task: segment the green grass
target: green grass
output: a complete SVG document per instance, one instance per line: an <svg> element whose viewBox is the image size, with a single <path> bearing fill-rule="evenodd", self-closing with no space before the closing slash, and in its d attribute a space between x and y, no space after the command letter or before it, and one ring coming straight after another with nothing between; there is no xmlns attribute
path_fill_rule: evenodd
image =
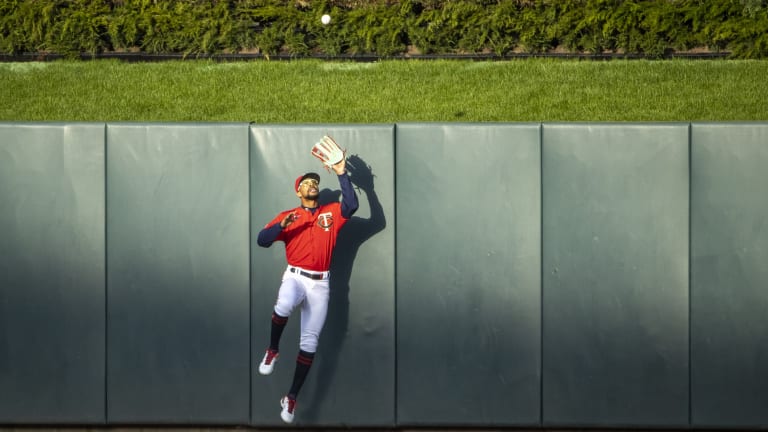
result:
<svg viewBox="0 0 768 432"><path fill-rule="evenodd" d="M768 61L728 60L701 61L691 60L648 61L642 60L585 61L541 59L500 62L451 60L419 61L385 61L373 63L327 62L318 60L223 62L189 60L151 63L122 63L118 61L65 61L41 63L0 63L0 121L224 121L270 123L384 123L418 121L506 121L768 121Z"/></svg>

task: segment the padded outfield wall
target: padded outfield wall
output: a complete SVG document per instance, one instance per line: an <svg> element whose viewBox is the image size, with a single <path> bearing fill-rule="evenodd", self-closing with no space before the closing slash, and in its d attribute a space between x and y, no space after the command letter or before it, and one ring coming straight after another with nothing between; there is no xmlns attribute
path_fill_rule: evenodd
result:
<svg viewBox="0 0 768 432"><path fill-rule="evenodd" d="M349 149L349 169L362 206L342 232L333 263L329 313L316 360L299 400L297 427L590 427L735 428L768 427L768 199L768 123L417 123L369 125L262 125L237 123L0 123L0 425L219 425L280 426L278 400L289 386L297 347L299 315L292 316L284 336L282 359L274 374L264 378L255 371L268 339L269 316L285 261L281 244L265 249L255 245L256 233L278 212L296 205L292 179L309 169L321 172L322 200L339 200L338 183L308 154L311 143L328 133Z"/></svg>

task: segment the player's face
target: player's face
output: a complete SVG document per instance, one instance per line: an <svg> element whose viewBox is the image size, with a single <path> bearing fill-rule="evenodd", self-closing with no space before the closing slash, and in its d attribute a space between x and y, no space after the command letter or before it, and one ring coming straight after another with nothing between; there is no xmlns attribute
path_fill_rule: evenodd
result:
<svg viewBox="0 0 768 432"><path fill-rule="evenodd" d="M300 184L298 193L300 197L307 199L311 199L316 198L319 194L319 182L313 179L304 179Z"/></svg>

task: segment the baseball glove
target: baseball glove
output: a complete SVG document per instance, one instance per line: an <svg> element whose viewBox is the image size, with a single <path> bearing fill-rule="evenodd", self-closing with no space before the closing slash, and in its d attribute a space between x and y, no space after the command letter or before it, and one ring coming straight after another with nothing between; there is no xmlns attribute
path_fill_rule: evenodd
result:
<svg viewBox="0 0 768 432"><path fill-rule="evenodd" d="M325 135L321 140L314 144L311 151L312 155L319 159L326 167L330 167L340 162L345 156L345 151L341 149L332 137Z"/></svg>

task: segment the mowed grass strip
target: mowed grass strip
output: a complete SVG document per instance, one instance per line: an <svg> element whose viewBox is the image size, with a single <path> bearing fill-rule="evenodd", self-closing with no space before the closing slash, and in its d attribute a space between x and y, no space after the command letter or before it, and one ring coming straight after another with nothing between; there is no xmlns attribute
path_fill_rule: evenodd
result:
<svg viewBox="0 0 768 432"><path fill-rule="evenodd" d="M442 122L613 121L768 121L768 61L634 60L592 61L542 59L528 59L512 61L422 60L363 63L312 60L220 62L197 60L133 63L110 60L31 63L0 63L0 121L221 121L271 123L381 123L423 121Z"/></svg>

